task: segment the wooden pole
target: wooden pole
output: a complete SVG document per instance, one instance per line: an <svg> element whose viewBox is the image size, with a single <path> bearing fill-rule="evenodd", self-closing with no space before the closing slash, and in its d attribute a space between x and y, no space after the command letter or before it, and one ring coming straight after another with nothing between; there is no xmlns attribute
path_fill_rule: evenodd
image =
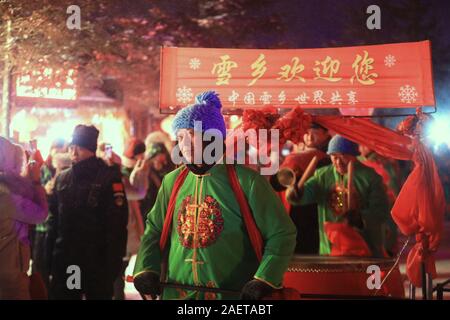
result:
<svg viewBox="0 0 450 320"><path fill-rule="evenodd" d="M347 184L347 208L348 210L352 210L354 204L353 203L353 189L352 187L353 183L354 167L354 163L355 162L351 161L348 163L347 172L347 179L348 177Z"/></svg>
<svg viewBox="0 0 450 320"><path fill-rule="evenodd" d="M314 156L311 160L303 174L300 180L297 185L297 189L301 189L307 180L314 174L318 161L318 157L316 156Z"/></svg>

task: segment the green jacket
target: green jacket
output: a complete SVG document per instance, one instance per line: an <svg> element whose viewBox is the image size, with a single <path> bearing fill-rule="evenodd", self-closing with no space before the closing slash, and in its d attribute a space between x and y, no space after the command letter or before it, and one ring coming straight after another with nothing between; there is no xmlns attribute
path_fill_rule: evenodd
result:
<svg viewBox="0 0 450 320"><path fill-rule="evenodd" d="M215 166L204 175L200 176L189 172L177 196L171 231L167 281L173 283L201 286L207 286L231 290L240 291L246 282L254 278L259 279L275 287L280 287L295 247L296 231L280 200L275 194L267 180L251 169L237 165L236 170L239 181L245 194L264 242L263 260L258 262L246 230L237 201L231 188L225 165L220 164ZM134 273L153 272L161 274L161 255L159 243L170 195L175 181L181 170L180 168L166 175L159 191L155 205L148 215L146 228L136 262ZM204 293L169 288L164 290L163 299L217 299L238 298L235 295Z"/></svg>
<svg viewBox="0 0 450 320"><path fill-rule="evenodd" d="M381 177L372 169L356 161L354 167L354 173L353 184L356 191L355 197L359 212L365 224L362 234L374 256L383 257L382 251L383 243L383 226L389 215L389 207L388 200ZM343 178L338 174L333 164L316 170L315 174L305 183L302 196L293 204L304 205L314 203L318 204L319 221L320 255L328 255L331 251L330 243L326 235L324 228L324 222L343 222L344 216L335 215L333 207L333 192L338 182L342 180L343 184L347 185L347 174Z"/></svg>

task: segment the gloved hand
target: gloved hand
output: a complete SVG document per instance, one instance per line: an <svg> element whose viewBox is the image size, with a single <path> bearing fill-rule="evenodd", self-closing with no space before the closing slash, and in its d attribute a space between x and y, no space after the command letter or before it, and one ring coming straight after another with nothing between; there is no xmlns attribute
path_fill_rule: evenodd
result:
<svg viewBox="0 0 450 320"><path fill-rule="evenodd" d="M259 280L254 279L246 283L241 292L241 300L261 300L266 297L271 295L274 289L272 287L265 283Z"/></svg>
<svg viewBox="0 0 450 320"><path fill-rule="evenodd" d="M156 299L156 296L161 294L160 278L159 275L153 272L145 272L138 275L134 278L134 285L137 291L141 293L141 294L145 294L149 295L153 298L151 299Z"/></svg>
<svg viewBox="0 0 450 320"><path fill-rule="evenodd" d="M294 185L286 189L286 200L292 205L299 205L302 197L303 195L303 188L296 188L298 187Z"/></svg>
<svg viewBox="0 0 450 320"><path fill-rule="evenodd" d="M349 225L358 229L362 230L364 227L364 223L361 217L361 214L355 210L349 210L346 214L346 220L348 224Z"/></svg>

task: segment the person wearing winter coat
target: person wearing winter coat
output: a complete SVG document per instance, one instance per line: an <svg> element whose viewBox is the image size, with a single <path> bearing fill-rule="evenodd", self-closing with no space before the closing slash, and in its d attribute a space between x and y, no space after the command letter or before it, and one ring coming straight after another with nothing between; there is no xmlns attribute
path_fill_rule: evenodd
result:
<svg viewBox="0 0 450 320"><path fill-rule="evenodd" d="M122 260L126 253L128 207L121 174L118 168L107 166L104 161L95 156L99 131L93 126L79 125L75 128L69 150L73 165L58 175L50 202L50 215L48 221L48 233L47 246L49 254L48 261L51 274L50 289L50 298L60 300L80 300L84 297L88 300L110 300L113 296L113 282L120 274L122 267Z"/></svg>
<svg viewBox="0 0 450 320"><path fill-rule="evenodd" d="M48 208L44 189L40 183L40 168L43 163L34 159L42 159L37 154L30 157L31 159L23 171L24 153L21 147L8 141L8 140L0 136L0 300L9 300L30 299L29 279L27 275L30 258L30 242L28 236L29 226L43 222L47 218Z"/></svg>

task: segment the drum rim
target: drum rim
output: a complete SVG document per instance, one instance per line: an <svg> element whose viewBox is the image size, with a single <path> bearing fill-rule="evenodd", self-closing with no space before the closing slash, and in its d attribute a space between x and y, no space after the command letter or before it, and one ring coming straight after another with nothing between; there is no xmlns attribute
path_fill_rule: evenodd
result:
<svg viewBox="0 0 450 320"><path fill-rule="evenodd" d="M365 273L370 265L376 265L383 271L389 270L395 265L395 259L389 258L354 257L341 257L319 256L310 256L294 255L288 267L287 272L325 273L361 272ZM314 259L318 260L320 257L321 261L314 261Z"/></svg>

